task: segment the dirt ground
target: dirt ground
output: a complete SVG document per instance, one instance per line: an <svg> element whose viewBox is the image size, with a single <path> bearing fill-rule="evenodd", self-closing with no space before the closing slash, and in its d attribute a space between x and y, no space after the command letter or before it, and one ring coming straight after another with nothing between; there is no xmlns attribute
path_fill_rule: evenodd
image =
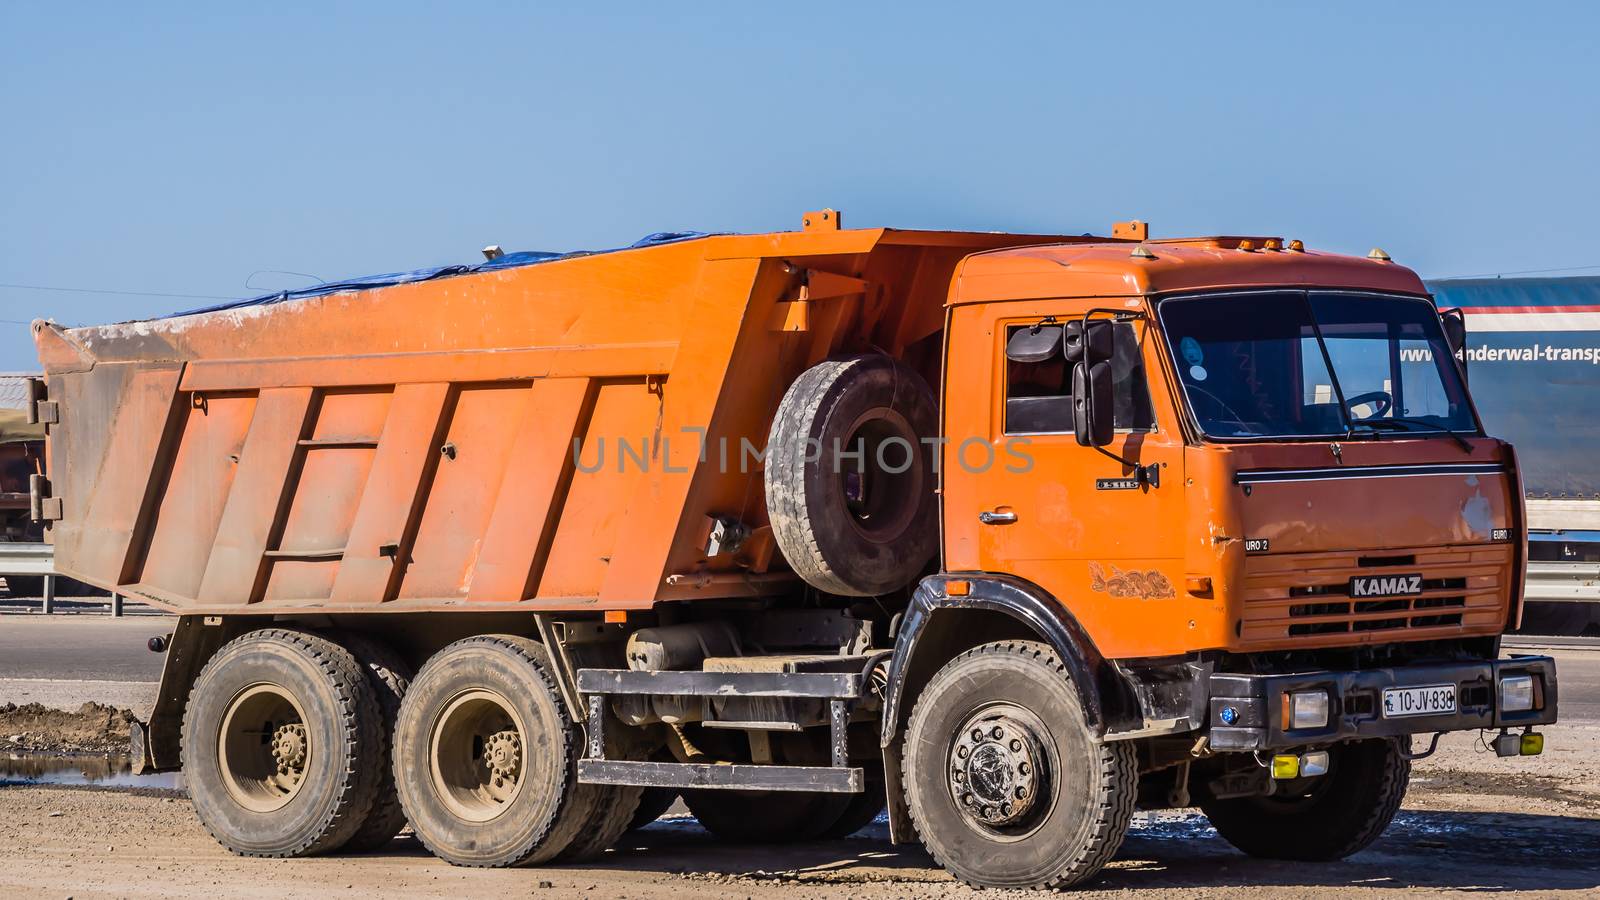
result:
<svg viewBox="0 0 1600 900"><path fill-rule="evenodd" d="M437 861L405 835L378 855L283 861L239 859L220 849L199 826L184 795L171 791L114 791L64 787L0 786L0 823L10 847L0 858L0 897L80 898L182 896L297 897L492 897L777 898L1005 897L1009 892L972 892L933 867L920 848L891 846L881 822L851 839L754 848L721 846L688 818L666 819L629 836L597 865L494 871L456 869ZM1330 896L1509 891L1593 897L1600 888L1600 725L1551 726L1545 756L1503 761L1475 745L1477 735L1451 735L1434 758L1418 763L1404 810L1376 846L1343 862L1317 866L1249 860L1229 847L1192 811L1140 815L1119 857L1081 896L1124 895L1133 891L1153 897Z"/></svg>
<svg viewBox="0 0 1600 900"><path fill-rule="evenodd" d="M127 753L129 726L135 717L129 709L118 709L95 702L86 702L77 710L72 712L49 708L37 703L0 705L0 752L91 753Z"/></svg>

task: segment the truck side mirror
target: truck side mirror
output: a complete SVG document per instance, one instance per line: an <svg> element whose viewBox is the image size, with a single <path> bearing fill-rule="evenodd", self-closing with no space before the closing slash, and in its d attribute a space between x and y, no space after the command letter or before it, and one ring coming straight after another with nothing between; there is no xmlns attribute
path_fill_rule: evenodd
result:
<svg viewBox="0 0 1600 900"><path fill-rule="evenodd" d="M1009 361L1022 363L1040 363L1052 359L1062 346L1062 327L1058 325L1041 325L1030 327L1018 327L1007 342L1006 355Z"/></svg>
<svg viewBox="0 0 1600 900"><path fill-rule="evenodd" d="M1083 446L1104 446L1110 443L1114 433L1111 366L1109 362L1094 362L1080 361L1073 368L1073 399L1074 429L1077 442Z"/></svg>
<svg viewBox="0 0 1600 900"><path fill-rule="evenodd" d="M1112 323L1105 320L1076 320L1064 325L1063 343L1067 360L1073 365L1073 399L1074 431L1077 442L1084 446L1104 446L1110 442L1114 433L1111 358L1113 347Z"/></svg>
<svg viewBox="0 0 1600 900"><path fill-rule="evenodd" d="M1087 358L1090 362L1109 361L1113 351L1112 323L1105 320L1090 320L1085 331L1085 323L1081 320L1073 320L1064 326L1063 342L1065 355L1068 362L1074 364Z"/></svg>
<svg viewBox="0 0 1600 900"><path fill-rule="evenodd" d="M1457 358L1464 379L1466 375L1467 363L1465 350L1467 335L1464 313L1460 308L1439 311L1440 319L1445 340L1453 355Z"/></svg>

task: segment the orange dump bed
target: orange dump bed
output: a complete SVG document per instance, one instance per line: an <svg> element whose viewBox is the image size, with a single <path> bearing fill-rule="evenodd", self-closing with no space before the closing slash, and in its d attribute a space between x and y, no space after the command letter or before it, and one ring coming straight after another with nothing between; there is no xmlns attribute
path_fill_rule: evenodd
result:
<svg viewBox="0 0 1600 900"><path fill-rule="evenodd" d="M73 329L37 322L35 336L59 419L48 434L50 487L62 510L49 532L62 573L184 612L640 608L662 599L744 596L782 590L791 579L766 530L758 452L785 388L802 369L834 353L875 348L907 360L936 383L946 295L955 265L968 253L1063 238L872 229L724 236L415 283L160 320ZM756 530L738 553L706 557L708 533L716 516L733 517Z"/></svg>

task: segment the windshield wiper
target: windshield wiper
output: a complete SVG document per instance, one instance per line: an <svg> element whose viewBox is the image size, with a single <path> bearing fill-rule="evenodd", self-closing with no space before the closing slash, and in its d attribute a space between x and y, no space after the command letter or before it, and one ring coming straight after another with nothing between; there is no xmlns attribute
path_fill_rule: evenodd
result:
<svg viewBox="0 0 1600 900"><path fill-rule="evenodd" d="M1388 417L1383 419L1361 420L1353 423L1357 428L1362 426L1378 430L1384 430L1386 426L1419 425L1438 433L1442 433L1451 437L1464 452L1471 454L1473 450L1472 446L1461 433L1439 424L1421 419L1406 417ZM1413 432L1408 428L1389 427L1389 430Z"/></svg>

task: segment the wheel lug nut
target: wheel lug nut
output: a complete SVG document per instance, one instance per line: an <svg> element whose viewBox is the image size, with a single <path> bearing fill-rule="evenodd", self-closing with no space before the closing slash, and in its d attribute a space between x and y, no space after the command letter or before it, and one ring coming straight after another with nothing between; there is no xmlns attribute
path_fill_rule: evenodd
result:
<svg viewBox="0 0 1600 900"><path fill-rule="evenodd" d="M1025 776L1030 773L1030 765L1025 761L1018 764L1018 773Z"/></svg>
<svg viewBox="0 0 1600 900"><path fill-rule="evenodd" d="M1012 739L1009 744L1009 748L1014 752L1020 752L1023 747L1019 739Z"/></svg>
<svg viewBox="0 0 1600 900"><path fill-rule="evenodd" d="M956 771L953 776L954 781L959 784L965 783L966 779L965 773L960 771Z"/></svg>
<svg viewBox="0 0 1600 900"><path fill-rule="evenodd" d="M1001 804L1000 810L1002 815L1009 816L1012 814L1012 807L1010 803Z"/></svg>
<svg viewBox="0 0 1600 900"><path fill-rule="evenodd" d="M959 746L956 751L958 758L965 759L969 756L970 752L966 746Z"/></svg>
<svg viewBox="0 0 1600 900"><path fill-rule="evenodd" d="M969 793L967 794L963 794L962 798L962 802L966 805L970 806L974 805L974 797Z"/></svg>
<svg viewBox="0 0 1600 900"><path fill-rule="evenodd" d="M1015 789L1014 794L1015 798L1021 800L1026 794L1026 789L1020 786Z"/></svg>
<svg viewBox="0 0 1600 900"><path fill-rule="evenodd" d="M971 734L973 741L980 742L984 739L984 735L981 729L974 728Z"/></svg>
<svg viewBox="0 0 1600 900"><path fill-rule="evenodd" d="M996 740L1003 738L1004 734L1004 729L999 726L995 726L991 731L991 737Z"/></svg>

